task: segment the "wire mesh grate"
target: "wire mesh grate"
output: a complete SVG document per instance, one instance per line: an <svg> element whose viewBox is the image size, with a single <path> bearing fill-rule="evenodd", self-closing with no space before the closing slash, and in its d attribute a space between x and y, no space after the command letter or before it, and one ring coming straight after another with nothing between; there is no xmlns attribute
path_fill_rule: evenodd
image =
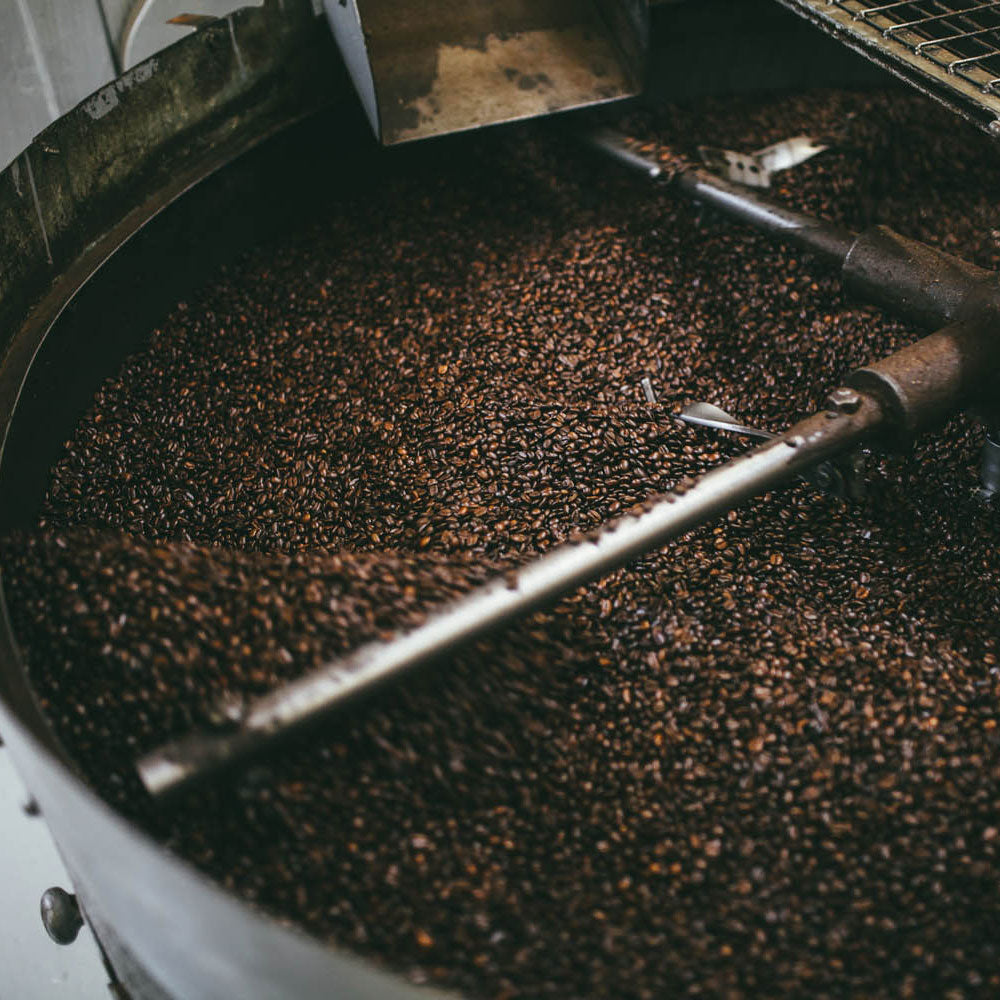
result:
<svg viewBox="0 0 1000 1000"><path fill-rule="evenodd" d="M961 78L987 94L1000 94L1000 0L880 0L828 0L829 4L850 15L853 20L881 33L887 46L903 45L913 57L927 60L947 73Z"/></svg>

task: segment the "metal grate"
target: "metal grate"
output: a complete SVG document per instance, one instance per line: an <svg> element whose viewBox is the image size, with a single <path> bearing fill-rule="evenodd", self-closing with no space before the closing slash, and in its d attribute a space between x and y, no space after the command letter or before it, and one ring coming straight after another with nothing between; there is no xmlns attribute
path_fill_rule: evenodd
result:
<svg viewBox="0 0 1000 1000"><path fill-rule="evenodd" d="M1000 133L1000 0L780 0L877 62L950 105L996 135Z"/></svg>
<svg viewBox="0 0 1000 1000"><path fill-rule="evenodd" d="M856 0L834 0L835 4L856 18L880 30L885 39L907 47L913 55L929 60L950 74L957 74L986 92L995 92L1000 83L1000 2L927 0L923 2L860 2Z"/></svg>

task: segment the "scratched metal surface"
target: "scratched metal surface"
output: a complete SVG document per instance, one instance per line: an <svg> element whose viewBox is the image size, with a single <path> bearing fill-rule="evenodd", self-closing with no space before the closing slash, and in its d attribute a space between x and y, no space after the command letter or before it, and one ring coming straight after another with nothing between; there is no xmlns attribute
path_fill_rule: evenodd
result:
<svg viewBox="0 0 1000 1000"><path fill-rule="evenodd" d="M190 34L194 29L166 23L171 17L188 12L221 17L241 7L260 5L264 0L3 0L0 4L0 170L10 164L41 130L121 72Z"/></svg>
<svg viewBox="0 0 1000 1000"><path fill-rule="evenodd" d="M645 4L637 4L632 17L622 0L504 0L344 0L325 0L327 15L375 131L385 146L615 100L639 94L646 46Z"/></svg>

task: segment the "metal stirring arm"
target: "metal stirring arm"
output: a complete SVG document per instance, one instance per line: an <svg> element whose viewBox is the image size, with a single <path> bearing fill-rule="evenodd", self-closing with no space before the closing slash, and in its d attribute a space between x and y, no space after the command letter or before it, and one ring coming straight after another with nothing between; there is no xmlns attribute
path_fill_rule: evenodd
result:
<svg viewBox="0 0 1000 1000"><path fill-rule="evenodd" d="M852 408L820 412L759 447L707 473L695 481L683 482L661 498L651 500L578 541L562 545L511 574L480 587L428 617L423 625L385 641L372 643L253 702L231 727L195 734L146 755L137 764L140 777L150 794L160 796L266 749L342 706L349 699L426 662L452 653L502 625L553 603L562 595L599 578L713 518L779 486L835 454L851 449L879 429L884 419L883 407L873 398L855 394Z"/></svg>
<svg viewBox="0 0 1000 1000"><path fill-rule="evenodd" d="M858 235L782 207L699 170L685 170L670 178L674 192L710 205L766 233L840 267L847 289L923 327L949 325L884 359L859 370L828 398L828 408L745 454L607 524L584 541L561 546L505 578L493 581L430 616L420 628L363 648L257 700L226 730L198 733L149 753L137 762L139 776L150 793L158 797L267 749L342 706L345 700L431 660L452 653L503 624L526 615L708 521L803 474L877 436L887 444L902 445L959 410L996 398L1000 389L1000 281L996 275L879 226ZM626 143L605 133L590 140L604 152L650 177L659 175L658 165L635 155Z"/></svg>

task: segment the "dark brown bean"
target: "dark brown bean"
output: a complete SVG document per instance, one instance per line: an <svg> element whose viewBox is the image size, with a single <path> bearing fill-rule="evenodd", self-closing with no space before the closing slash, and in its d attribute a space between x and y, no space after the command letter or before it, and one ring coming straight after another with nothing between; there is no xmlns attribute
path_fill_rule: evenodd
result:
<svg viewBox="0 0 1000 1000"><path fill-rule="evenodd" d="M177 311L102 389L57 466L39 531L3 541L3 562L15 624L43 703L69 750L105 798L244 899L412 976L484 996L959 995L999 990L998 515L974 502L976 433L965 419L923 442L907 462L880 463L881 483L862 507L847 507L801 486L757 502L380 696L240 779L157 811L142 795L128 761L163 741L238 712L242 700L425 613L429 607L661 493L742 447L671 419L684 403L703 398L774 430L815 409L845 370L903 345L915 332L843 296L834 274L586 156L541 129L478 135L408 173L387 171L275 243L253 250ZM807 131L835 148L777 180L776 198L854 227L878 220L994 269L998 262L1000 170L992 147L919 98L896 91L717 101L629 114L623 126L670 167L687 161L700 141L747 149ZM645 376L657 387L652 405L636 387Z"/></svg>

